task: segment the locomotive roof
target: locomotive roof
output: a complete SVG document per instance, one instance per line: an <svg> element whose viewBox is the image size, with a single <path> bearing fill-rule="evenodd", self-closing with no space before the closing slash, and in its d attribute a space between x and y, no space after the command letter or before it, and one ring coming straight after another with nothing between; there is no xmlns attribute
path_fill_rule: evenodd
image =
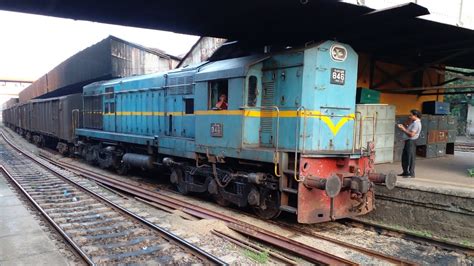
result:
<svg viewBox="0 0 474 266"><path fill-rule="evenodd" d="M206 64L200 68L198 72L195 77L195 81L201 81L219 79L238 77L246 76L247 71L249 66L253 64L257 63L269 57L265 55L252 55L248 56L230 59L213 62Z"/></svg>
<svg viewBox="0 0 474 266"><path fill-rule="evenodd" d="M47 98L42 98L29 100L28 103L33 103L44 102L56 100L67 98L72 96L76 96L81 94L80 93L76 93L74 94L62 95L62 96Z"/></svg>
<svg viewBox="0 0 474 266"><path fill-rule="evenodd" d="M150 74L133 76L121 78L118 78L104 81L100 81L89 84L85 86L84 85L84 89L89 89L98 87L103 86L109 86L121 83L121 82L125 82L142 80L156 78L161 78L163 77L165 73L161 72L159 73L154 73Z"/></svg>
<svg viewBox="0 0 474 266"><path fill-rule="evenodd" d="M155 73L143 75L120 78L104 81L95 82L84 86L84 91L93 90L101 87L112 86L121 83L135 81L140 81L159 78L163 78L167 74L177 74L189 72L196 72L194 81L202 81L220 79L246 76L247 71L249 66L259 62L269 57L265 55L252 55L243 57L235 58L212 62L204 62L182 68L177 69L167 72Z"/></svg>

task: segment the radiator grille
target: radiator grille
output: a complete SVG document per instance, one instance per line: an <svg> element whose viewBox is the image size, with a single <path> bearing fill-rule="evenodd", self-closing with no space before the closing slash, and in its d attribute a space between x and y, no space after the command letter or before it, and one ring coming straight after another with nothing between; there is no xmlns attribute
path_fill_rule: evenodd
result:
<svg viewBox="0 0 474 266"><path fill-rule="evenodd" d="M261 143L264 144L272 144L271 142L273 131L273 118L271 117L272 109L268 108L268 109L264 108L262 111L261 123L260 126L261 134L268 134L269 138L262 139L263 141L269 143ZM273 100L274 102L275 82L267 82L263 84L263 89L262 102L261 107L270 107L274 106Z"/></svg>
<svg viewBox="0 0 474 266"><path fill-rule="evenodd" d="M169 77L168 80L168 85L167 94L170 95L177 95L192 94L193 92L193 85L194 79L193 81L193 76L188 76L186 77Z"/></svg>

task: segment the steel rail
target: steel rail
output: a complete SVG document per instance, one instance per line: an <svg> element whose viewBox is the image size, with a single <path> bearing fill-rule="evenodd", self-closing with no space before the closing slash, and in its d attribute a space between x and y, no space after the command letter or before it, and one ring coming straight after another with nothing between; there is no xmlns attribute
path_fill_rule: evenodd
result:
<svg viewBox="0 0 474 266"><path fill-rule="evenodd" d="M221 220L227 223L233 223L239 225L244 223L233 218L183 201L175 198L166 196L143 188L137 187L138 183L133 181L122 181L103 175L89 172L77 166L64 162L53 161L45 155L40 154L43 158L60 167L79 174L85 177L114 188L134 195L140 198L148 200L148 204L157 207L165 206L174 209L178 209L190 215L204 219L208 218ZM348 243L313 232L304 230L300 228L283 224L285 227L293 229L305 234L347 247L368 255L392 262L399 265L413 265L414 263L393 257L385 254ZM449 242L440 242L435 239L416 236L412 236L407 232L402 232L409 236L407 240L427 242L441 248L461 252L469 255L473 255L473 249L468 247ZM255 228L253 225L247 225L251 228ZM389 232L392 229L383 228ZM281 226L281 224L275 223L276 225Z"/></svg>
<svg viewBox="0 0 474 266"><path fill-rule="evenodd" d="M401 236L407 240L420 243L427 243L441 249L458 252L470 256L474 256L474 248L469 246L464 245L447 240L437 239L434 238L421 236L405 230L393 228L386 226L354 218L348 218L339 222L353 227L361 227L372 230L383 235L390 235L392 232L392 237L395 233L395 235Z"/></svg>
<svg viewBox="0 0 474 266"><path fill-rule="evenodd" d="M279 260L284 263L290 265L297 265L297 262L277 253L274 252L268 249L263 248L253 243L239 239L223 232L215 229L214 228L211 232L215 235L219 237L223 238L241 247L258 253L267 252L269 255L277 260Z"/></svg>
<svg viewBox="0 0 474 266"><path fill-rule="evenodd" d="M323 263L329 265L356 265L358 264L340 257L339 257L318 249L312 247L302 243L260 228L256 229L253 229L246 226L242 226L237 224L232 223L227 226L236 231L253 238L261 240L272 245L279 246L291 246L292 252L297 254L302 257L312 262L318 263Z"/></svg>
<svg viewBox="0 0 474 266"><path fill-rule="evenodd" d="M28 193L15 179L3 165L0 165L0 169L3 174L10 179L10 180L23 194L38 210L46 219L67 242L84 260L84 261L90 265L95 265L91 258L84 252L74 240L70 238L67 234L46 212Z"/></svg>
<svg viewBox="0 0 474 266"><path fill-rule="evenodd" d="M190 215L204 219L218 219L228 223L240 225L244 223L231 217L185 202L181 200L163 195L143 188L137 187L138 184L131 184L132 181L125 182L100 174L88 172L81 168L65 162L50 161L52 163L69 170L77 171L81 175L85 177L126 192L150 201L149 204L158 206L163 205L169 208L178 209ZM328 241L369 255L399 265L414 265L415 263L401 259L372 250L318 234L314 232L309 232L304 230L296 229L301 233ZM472 254L473 251L469 247L461 246L451 243L440 242L438 245L436 239L418 237L418 241L427 240L424 242L432 243L441 248L457 251L467 254ZM248 229L257 227L247 224ZM47 156L41 155L45 159L50 160ZM414 237L408 240L416 241ZM279 226L282 224L274 223ZM291 228L295 229L296 227Z"/></svg>
<svg viewBox="0 0 474 266"><path fill-rule="evenodd" d="M74 171L79 174L85 177L122 191L126 192L149 201L148 204L157 207L165 206L174 209L178 209L190 215L203 219L218 219L230 224L243 225L247 228L257 231L264 230L254 226L217 212L212 211L199 206L194 205L181 200L158 193L144 188L138 187L138 183L133 181L122 181L111 177L96 173L91 173L77 166L64 162L53 161L45 155L39 154L44 158L54 164L65 169ZM314 232L309 232L300 228L284 224L272 223L280 227L298 231L300 233L317 238L352 249L364 254L399 265L415 265L415 263L388 255L372 250L325 236ZM288 244L290 253L292 252L290 243ZM281 243L280 248L286 249ZM245 231L240 232L245 234ZM278 234L275 238L278 239Z"/></svg>
<svg viewBox="0 0 474 266"><path fill-rule="evenodd" d="M272 224L291 231L296 231L302 234L314 237L336 244L356 251L379 259L384 260L397 265L415 265L415 263L405 260L373 250L353 244L349 243L330 237L320 234L310 230L305 230L299 226L270 220L266 222L268 222ZM161 209L166 211L170 211L168 207L164 207L163 205L143 200L142 201L150 205ZM186 211L182 211L188 214ZM137 199L141 199L137 197Z"/></svg>
<svg viewBox="0 0 474 266"><path fill-rule="evenodd" d="M22 154L47 170L53 173L57 176L65 180L71 184L88 193L116 209L126 214L145 225L152 228L160 233L164 237L177 243L185 247L190 250L199 257L206 259L215 264L222 265L227 265L227 263L223 261L211 254L194 245L183 239L137 215L111 201L91 190L77 183L55 170L50 167L33 156L29 154L24 152L18 147L14 144L1 132L2 138L13 148ZM42 209L42 213L47 216L46 212ZM86 257L88 257L81 249L81 257L83 252ZM3 167L2 165L2 170L7 171ZM55 161L48 160L50 163ZM23 193L28 193L23 190L22 189ZM27 198L31 198L28 194ZM48 220L53 221L49 217ZM58 229L59 227L56 223L55 228L57 225ZM66 233L63 231L64 235ZM76 244L77 248L79 246Z"/></svg>
<svg viewBox="0 0 474 266"><path fill-rule="evenodd" d="M76 173L90 179L141 198L173 209L177 209L194 216L203 219L216 219L226 222L230 227L243 233L248 232L255 232L254 237L262 241L272 244L289 252L303 257L310 261L315 263L331 265L335 264L342 265L356 265L356 263L326 252L295 241L282 236L238 220L220 213L197 206L178 199L166 196L162 194L139 187L129 181L119 180L100 174L91 172L76 166L63 162L53 161L45 156L41 155L45 159L62 168ZM295 244L299 246L296 249Z"/></svg>
<svg viewBox="0 0 474 266"><path fill-rule="evenodd" d="M415 263L405 260L373 250L353 244L349 243L330 237L320 234L310 230L304 230L304 229L294 225L284 224L277 224L289 230L294 230L300 233L312 236L332 243L337 244L344 247L352 249L359 252L379 259L384 260L397 265L415 265Z"/></svg>

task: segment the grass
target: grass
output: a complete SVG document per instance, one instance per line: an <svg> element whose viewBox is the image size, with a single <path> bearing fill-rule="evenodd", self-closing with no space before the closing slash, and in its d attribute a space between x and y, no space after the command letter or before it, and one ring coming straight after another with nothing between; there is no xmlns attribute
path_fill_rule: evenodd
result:
<svg viewBox="0 0 474 266"><path fill-rule="evenodd" d="M474 242L473 242L469 240L459 240L451 239L446 237L442 237L433 235L433 233L429 231L423 230L408 229L408 228L398 225L389 224L381 223L376 223L382 225L410 233L414 235L422 237L438 239L443 240L447 242L452 242L460 244L469 247L474 247Z"/></svg>
<svg viewBox="0 0 474 266"><path fill-rule="evenodd" d="M468 240L462 240L461 243L463 245L471 247L474 247L474 243Z"/></svg>
<svg viewBox="0 0 474 266"><path fill-rule="evenodd" d="M244 249L244 255L249 258L261 264L263 264L267 263L269 259L269 255L267 251L261 252L255 252L251 250L246 249L245 251Z"/></svg>

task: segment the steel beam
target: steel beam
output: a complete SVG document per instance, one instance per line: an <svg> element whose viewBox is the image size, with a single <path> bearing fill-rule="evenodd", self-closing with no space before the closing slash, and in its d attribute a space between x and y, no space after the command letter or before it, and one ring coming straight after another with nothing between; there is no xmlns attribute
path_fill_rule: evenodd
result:
<svg viewBox="0 0 474 266"><path fill-rule="evenodd" d="M417 94L420 96L438 95L450 95L467 94L474 94L474 90L470 90L472 91L457 91L451 92L453 91L447 92L443 92L431 93L427 93ZM473 85L472 87L474 87Z"/></svg>
<svg viewBox="0 0 474 266"><path fill-rule="evenodd" d="M380 92L387 93L394 93L413 92L431 90L450 89L461 89L474 88L474 84L470 84L472 85L461 85L443 86L439 86L423 87L407 88L395 89L379 90Z"/></svg>
<svg viewBox="0 0 474 266"><path fill-rule="evenodd" d="M471 52L474 48L469 48L471 49L465 49L461 50L432 62L431 63L416 67L412 69L406 70L401 71L394 75L392 75L388 78L374 85L373 88L377 88L394 80L402 77L408 75L413 74L417 72L422 71L428 68L432 65L437 65L442 63L448 60L462 55Z"/></svg>

